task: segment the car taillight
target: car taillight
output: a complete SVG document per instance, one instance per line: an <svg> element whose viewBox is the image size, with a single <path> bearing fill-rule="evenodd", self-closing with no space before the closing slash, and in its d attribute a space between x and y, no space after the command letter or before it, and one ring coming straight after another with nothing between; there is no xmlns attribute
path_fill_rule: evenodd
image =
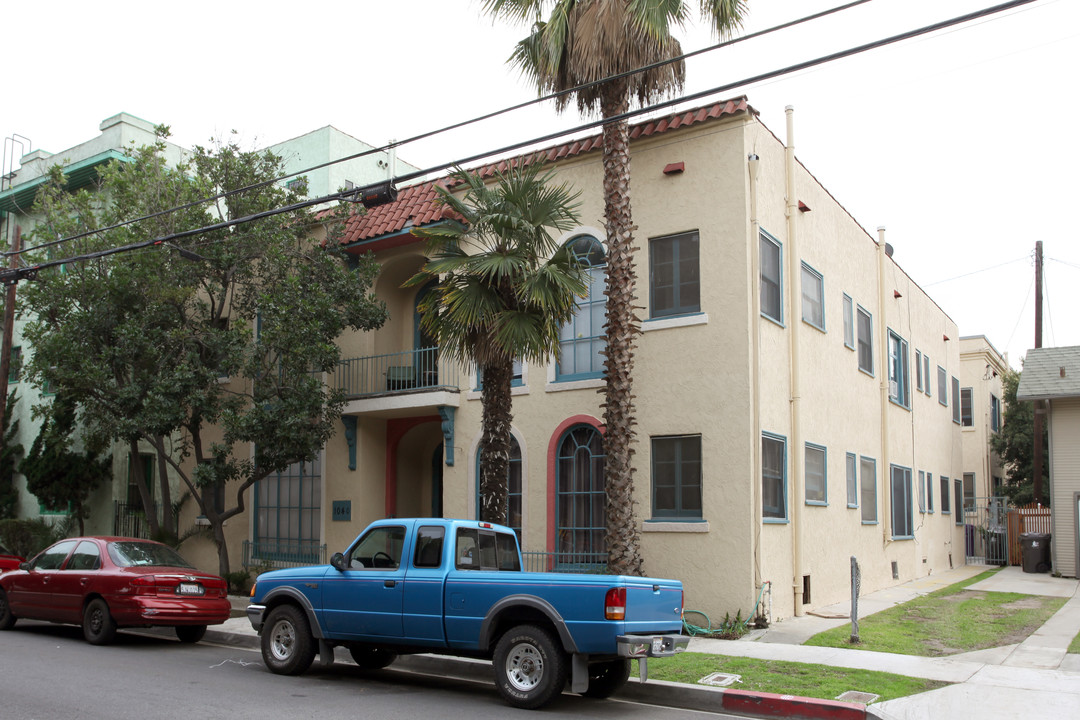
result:
<svg viewBox="0 0 1080 720"><path fill-rule="evenodd" d="M131 581L132 590L134 595L144 595L155 594L157 590L157 580L155 576L150 575L134 577Z"/></svg>
<svg viewBox="0 0 1080 720"><path fill-rule="evenodd" d="M610 588L605 595L605 618L609 620L624 620L626 607L626 592L625 588Z"/></svg>

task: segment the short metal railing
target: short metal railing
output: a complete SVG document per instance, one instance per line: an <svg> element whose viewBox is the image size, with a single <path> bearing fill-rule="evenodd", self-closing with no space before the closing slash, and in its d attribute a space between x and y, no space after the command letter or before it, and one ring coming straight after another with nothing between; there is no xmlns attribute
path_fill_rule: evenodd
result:
<svg viewBox="0 0 1080 720"><path fill-rule="evenodd" d="M536 552L528 552L522 551L524 571L535 572L549 572L583 574L607 574L608 553Z"/></svg>
<svg viewBox="0 0 1080 720"><path fill-rule="evenodd" d="M348 397L353 398L441 389L458 390L459 372L457 365L441 358L437 346L416 350L380 355L344 359L338 364L331 381L333 387L343 389Z"/></svg>
<svg viewBox="0 0 1080 720"><path fill-rule="evenodd" d="M149 539L150 526L141 503L133 503L114 501L114 511L113 534L118 536ZM160 509L155 502L152 506L152 511L159 520L160 518Z"/></svg>
<svg viewBox="0 0 1080 720"><path fill-rule="evenodd" d="M244 540L242 550L242 564L245 569L264 567L279 568L326 564L326 545L318 545L309 541L267 540L250 541Z"/></svg>

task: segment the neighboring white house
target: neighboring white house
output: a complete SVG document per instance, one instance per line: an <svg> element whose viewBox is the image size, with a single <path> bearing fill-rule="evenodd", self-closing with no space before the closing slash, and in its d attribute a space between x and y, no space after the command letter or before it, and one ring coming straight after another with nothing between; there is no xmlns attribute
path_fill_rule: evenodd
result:
<svg viewBox="0 0 1080 720"><path fill-rule="evenodd" d="M1049 493L1051 508L1051 558L1054 573L1080 578L1080 473L1080 346L1030 349L1026 355L1016 398L1023 401L1044 401L1049 439Z"/></svg>

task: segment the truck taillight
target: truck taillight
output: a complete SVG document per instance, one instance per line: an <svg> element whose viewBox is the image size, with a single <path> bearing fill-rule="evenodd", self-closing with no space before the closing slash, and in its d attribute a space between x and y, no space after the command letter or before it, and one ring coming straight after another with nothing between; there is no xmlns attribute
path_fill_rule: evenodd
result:
<svg viewBox="0 0 1080 720"><path fill-rule="evenodd" d="M610 588L605 595L605 619L612 620L624 620L626 607L626 592L625 588Z"/></svg>

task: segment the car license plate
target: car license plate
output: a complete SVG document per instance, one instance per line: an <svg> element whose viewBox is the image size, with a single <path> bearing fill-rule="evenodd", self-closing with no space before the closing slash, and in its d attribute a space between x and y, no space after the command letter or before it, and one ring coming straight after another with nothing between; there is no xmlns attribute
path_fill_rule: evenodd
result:
<svg viewBox="0 0 1080 720"><path fill-rule="evenodd" d="M197 583L180 583L178 589L178 593L182 595L202 595L204 591L203 587Z"/></svg>

